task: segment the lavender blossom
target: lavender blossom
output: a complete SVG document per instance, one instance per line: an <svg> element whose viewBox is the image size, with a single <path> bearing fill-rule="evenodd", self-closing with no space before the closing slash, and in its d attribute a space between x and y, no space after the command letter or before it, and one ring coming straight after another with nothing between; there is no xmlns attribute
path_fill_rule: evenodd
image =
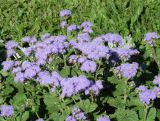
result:
<svg viewBox="0 0 160 121"><path fill-rule="evenodd" d="M18 47L18 43L12 40L11 40L9 41L5 44L5 46L6 48L10 50L10 49L14 49L14 48Z"/></svg>
<svg viewBox="0 0 160 121"><path fill-rule="evenodd" d="M65 10L67 9L63 10L60 12L60 17L69 16L71 15L71 11L69 10Z"/></svg>
<svg viewBox="0 0 160 121"><path fill-rule="evenodd" d="M74 77L66 79L61 81L62 89L61 97L63 98L64 97L69 97L75 94L83 91L89 87L90 85L90 81L84 76L80 76L78 77Z"/></svg>
<svg viewBox="0 0 160 121"><path fill-rule="evenodd" d="M94 61L86 60L83 64L82 62L81 68L80 66L81 71L86 71L84 72L90 73L88 72L94 73L96 70L97 65Z"/></svg>
<svg viewBox="0 0 160 121"><path fill-rule="evenodd" d="M82 23L81 26L81 27L85 28L88 27L92 27L93 25L94 24L89 21L86 21Z"/></svg>
<svg viewBox="0 0 160 121"><path fill-rule="evenodd" d="M17 72L15 76L15 82L19 83L23 83L25 79L24 77L24 73L20 72Z"/></svg>
<svg viewBox="0 0 160 121"><path fill-rule="evenodd" d="M4 61L2 62L3 70L7 71L11 69L14 65L14 61Z"/></svg>
<svg viewBox="0 0 160 121"><path fill-rule="evenodd" d="M154 43L154 39L156 39L160 38L160 36L155 32L148 32L148 33L144 35L144 41L145 39L148 43L148 45L149 43L152 47Z"/></svg>
<svg viewBox="0 0 160 121"><path fill-rule="evenodd" d="M76 30L78 29L76 25L73 24L67 27L67 32L77 31Z"/></svg>
<svg viewBox="0 0 160 121"><path fill-rule="evenodd" d="M153 90L149 89L151 90L147 89L143 91L139 94L139 96L140 100L143 104L148 105L152 102L150 101L154 101L152 100L156 99L157 95L157 92Z"/></svg>
<svg viewBox="0 0 160 121"><path fill-rule="evenodd" d="M14 49L8 49L7 52L7 57L9 58L13 56L15 56L16 52Z"/></svg>
<svg viewBox="0 0 160 121"><path fill-rule="evenodd" d="M112 52L115 53L113 52L118 53L116 54L120 57L119 58L125 61L129 59L131 56L139 54L139 51L135 49L119 48L115 48L111 49Z"/></svg>
<svg viewBox="0 0 160 121"><path fill-rule="evenodd" d="M103 35L103 38L106 42L111 43L117 43L120 47L123 43L123 39L120 35L112 33L107 33L109 34Z"/></svg>
<svg viewBox="0 0 160 121"><path fill-rule="evenodd" d="M101 117L100 117L96 120L99 121L110 121L109 116L103 116Z"/></svg>
<svg viewBox="0 0 160 121"><path fill-rule="evenodd" d="M86 120L87 117L85 116L84 112L81 111L78 107L74 107L72 110L72 117L73 117L77 120Z"/></svg>
<svg viewBox="0 0 160 121"><path fill-rule="evenodd" d="M160 74L156 76L155 77L153 81L153 83L159 86L160 88Z"/></svg>
<svg viewBox="0 0 160 121"><path fill-rule="evenodd" d="M75 121L77 120L73 117L75 116L69 116L64 120L67 121Z"/></svg>
<svg viewBox="0 0 160 121"><path fill-rule="evenodd" d="M33 43L37 42L37 39L34 37L27 36L22 38L22 42L29 43Z"/></svg>
<svg viewBox="0 0 160 121"><path fill-rule="evenodd" d="M138 68L138 63L134 62L132 64L128 63L122 64L119 66L115 68L115 71L119 76L129 79L135 76L137 72Z"/></svg>
<svg viewBox="0 0 160 121"><path fill-rule="evenodd" d="M85 94L88 95L90 94L99 95L100 92L103 88L102 82L100 80L96 81L95 85L93 82L92 82L90 86L86 91L85 89Z"/></svg>
<svg viewBox="0 0 160 121"><path fill-rule="evenodd" d="M77 40L80 42L89 42L90 40L91 39L89 34L87 33L81 33L83 34L78 34Z"/></svg>
<svg viewBox="0 0 160 121"><path fill-rule="evenodd" d="M0 115L4 117L9 117L13 116L14 112L14 110L13 106L9 105L2 105L0 109L1 111Z"/></svg>
<svg viewBox="0 0 160 121"><path fill-rule="evenodd" d="M67 26L67 22L66 21L62 21L60 24L61 29L62 28L65 28Z"/></svg>
<svg viewBox="0 0 160 121"><path fill-rule="evenodd" d="M76 63L78 59L78 56L76 55L71 55L69 58L69 63Z"/></svg>

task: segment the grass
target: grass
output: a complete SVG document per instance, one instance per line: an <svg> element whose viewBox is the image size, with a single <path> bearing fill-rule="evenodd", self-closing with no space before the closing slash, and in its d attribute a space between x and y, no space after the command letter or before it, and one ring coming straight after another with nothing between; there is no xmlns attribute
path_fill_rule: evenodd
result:
<svg viewBox="0 0 160 121"><path fill-rule="evenodd" d="M127 35L131 34L135 40L140 40L144 33L149 31L153 31L160 32L160 14L158 13L160 9L160 1L156 0L0 0L0 39L8 40L9 39L14 39L18 41L24 36L28 35L35 36L47 32L54 34L58 34L59 29L60 29L58 25L60 21L59 16L59 12L64 9L69 9L72 11L73 15L70 21L72 23L79 24L86 20L91 20L94 24L94 32L95 30L94 36L99 34L103 34L109 32L114 32L119 33L123 36L127 36Z"/></svg>

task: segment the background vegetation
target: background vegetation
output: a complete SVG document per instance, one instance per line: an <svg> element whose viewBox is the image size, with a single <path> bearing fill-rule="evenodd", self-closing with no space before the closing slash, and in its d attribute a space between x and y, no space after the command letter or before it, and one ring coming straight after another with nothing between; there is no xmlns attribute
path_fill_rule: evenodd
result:
<svg viewBox="0 0 160 121"><path fill-rule="evenodd" d="M63 9L69 9L73 12L71 21L78 24L85 20L89 20L94 23L95 34L101 34L109 32L114 32L119 33L124 36L131 34L135 40L140 40L143 34L149 31L153 31L160 32L160 19L159 21L160 16L159 12L160 6L160 0L0 0L0 39L11 39L20 40L24 36L29 35L33 36L47 32L54 34L58 32L59 27L57 25L60 21L58 17L59 15L59 11Z"/></svg>

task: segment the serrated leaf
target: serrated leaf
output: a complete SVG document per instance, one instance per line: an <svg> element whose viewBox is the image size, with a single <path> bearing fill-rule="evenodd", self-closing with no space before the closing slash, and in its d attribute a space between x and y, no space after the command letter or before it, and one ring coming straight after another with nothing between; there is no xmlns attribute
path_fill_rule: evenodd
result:
<svg viewBox="0 0 160 121"><path fill-rule="evenodd" d="M25 111L22 116L21 120L24 121L26 121L29 117L29 111Z"/></svg>
<svg viewBox="0 0 160 121"><path fill-rule="evenodd" d="M86 100L85 100L82 102L77 103L78 106L86 113L92 112L93 111L97 108L97 104L92 102L91 103L88 99Z"/></svg>
<svg viewBox="0 0 160 121"><path fill-rule="evenodd" d="M156 115L156 109L154 108L150 108L147 116L147 121L155 121Z"/></svg>
<svg viewBox="0 0 160 121"><path fill-rule="evenodd" d="M27 99L25 94L23 93L18 93L13 97L12 104L17 107L25 104L26 99Z"/></svg>
<svg viewBox="0 0 160 121"><path fill-rule="evenodd" d="M115 114L118 121L139 121L137 113L135 111L129 110L120 109L116 110L116 113Z"/></svg>
<svg viewBox="0 0 160 121"><path fill-rule="evenodd" d="M58 112L59 110L59 100L60 102L59 98L54 95L48 95L50 94L44 96L44 102L46 106L46 107L50 114L52 114L54 112Z"/></svg>

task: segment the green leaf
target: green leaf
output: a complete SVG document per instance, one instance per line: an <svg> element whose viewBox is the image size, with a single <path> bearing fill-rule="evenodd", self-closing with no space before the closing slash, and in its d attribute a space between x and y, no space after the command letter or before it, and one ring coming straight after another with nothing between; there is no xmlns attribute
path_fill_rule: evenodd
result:
<svg viewBox="0 0 160 121"><path fill-rule="evenodd" d="M89 99L86 100L78 103L77 104L84 112L88 113L93 111L97 108L97 104L89 101Z"/></svg>
<svg viewBox="0 0 160 121"><path fill-rule="evenodd" d="M26 121L29 117L29 111L25 111L22 116L21 120L24 121Z"/></svg>
<svg viewBox="0 0 160 121"><path fill-rule="evenodd" d="M44 98L44 102L46 106L46 107L50 114L52 114L54 112L59 112L60 108L59 110L59 102L60 102L59 98L54 95L55 94L51 95L47 94L49 95L45 95Z"/></svg>
<svg viewBox="0 0 160 121"><path fill-rule="evenodd" d="M156 109L154 108L150 108L147 116L147 121L155 121L156 115Z"/></svg>
<svg viewBox="0 0 160 121"><path fill-rule="evenodd" d="M14 90L14 88L10 86L7 86L3 91L4 94L7 95L13 92Z"/></svg>
<svg viewBox="0 0 160 121"><path fill-rule="evenodd" d="M62 71L60 71L61 76L66 77L68 77L70 74L70 68L71 67L67 66L63 68Z"/></svg>
<svg viewBox="0 0 160 121"><path fill-rule="evenodd" d="M0 72L4 78L5 77L8 76L8 72L7 72L3 70L0 71Z"/></svg>
<svg viewBox="0 0 160 121"><path fill-rule="evenodd" d="M139 121L137 113L135 111L131 110L117 109L115 114L118 121Z"/></svg>
<svg viewBox="0 0 160 121"><path fill-rule="evenodd" d="M116 107L117 108L123 108L125 104L123 98L119 97L115 98L109 98L107 102L108 103L112 106Z"/></svg>
<svg viewBox="0 0 160 121"><path fill-rule="evenodd" d="M18 93L13 97L12 102L12 104L17 107L20 108L21 108L22 105L24 105L27 99L26 95L23 93Z"/></svg>

